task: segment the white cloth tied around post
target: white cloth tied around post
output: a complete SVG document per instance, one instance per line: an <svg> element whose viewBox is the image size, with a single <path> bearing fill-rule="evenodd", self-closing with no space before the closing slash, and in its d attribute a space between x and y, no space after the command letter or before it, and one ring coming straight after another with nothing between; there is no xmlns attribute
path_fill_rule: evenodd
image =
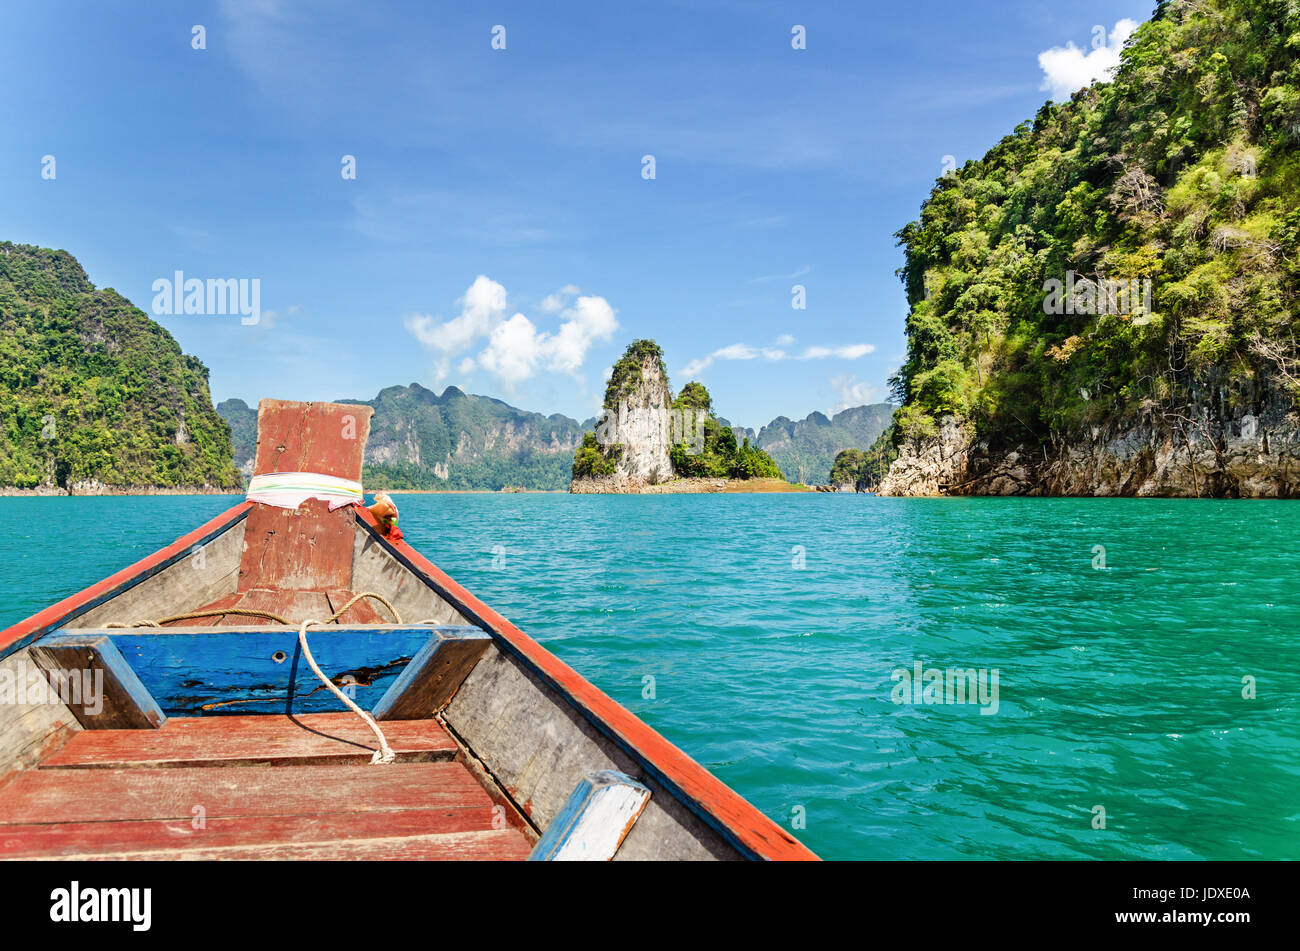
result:
<svg viewBox="0 0 1300 951"><path fill-rule="evenodd" d="M278 472L253 475L250 481L246 497L248 501L289 509L296 509L308 499L319 499L328 503L330 511L363 501L362 483L324 474L307 472Z"/></svg>

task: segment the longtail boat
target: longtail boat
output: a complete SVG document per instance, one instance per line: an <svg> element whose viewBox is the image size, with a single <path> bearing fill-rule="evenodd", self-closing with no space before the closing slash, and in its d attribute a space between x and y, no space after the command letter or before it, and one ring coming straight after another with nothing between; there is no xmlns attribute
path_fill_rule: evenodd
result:
<svg viewBox="0 0 1300 951"><path fill-rule="evenodd" d="M389 498L364 506L361 465L373 410L366 406L262 400L254 472L246 500L131 566L0 633L0 859L649 859L815 859L797 839L419 554L403 536Z"/></svg>

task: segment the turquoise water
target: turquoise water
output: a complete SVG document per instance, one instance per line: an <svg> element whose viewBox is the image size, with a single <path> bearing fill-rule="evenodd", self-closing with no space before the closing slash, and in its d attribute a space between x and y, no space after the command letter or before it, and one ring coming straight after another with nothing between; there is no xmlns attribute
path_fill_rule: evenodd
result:
<svg viewBox="0 0 1300 951"><path fill-rule="evenodd" d="M968 499L898 499L813 494L700 496L398 495L406 536L430 558L786 827L825 858L1297 858L1300 844L1300 503L1264 501ZM11 623L139 558L229 506L230 497L0 499L0 626ZM981 704L896 704L892 674L919 661L923 669L972 668L999 671L997 712L981 715ZM1246 677L1254 678L1256 699L1242 698ZM1093 828L1098 805L1105 809L1105 829Z"/></svg>

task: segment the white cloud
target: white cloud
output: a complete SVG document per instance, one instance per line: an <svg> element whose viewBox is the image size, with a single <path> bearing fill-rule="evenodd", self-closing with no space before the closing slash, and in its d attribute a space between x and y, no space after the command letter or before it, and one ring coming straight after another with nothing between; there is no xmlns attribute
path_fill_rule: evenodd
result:
<svg viewBox="0 0 1300 951"><path fill-rule="evenodd" d="M792 354L778 347L767 347L757 348L739 342L714 351L706 356L690 362L682 368L681 374L686 377L694 377L710 367L718 360L752 360L760 357L771 362L792 359L800 361L831 358L846 359L857 359L874 351L875 347L866 343L837 346L807 346L802 353ZM795 339L788 334L778 338L778 343L790 343Z"/></svg>
<svg viewBox="0 0 1300 951"><path fill-rule="evenodd" d="M801 360L820 359L831 357L851 360L860 358L873 352L875 347L869 344L853 344L837 347L811 346L806 348L802 355L796 358Z"/></svg>
<svg viewBox="0 0 1300 951"><path fill-rule="evenodd" d="M439 381L446 377L450 358L467 350L477 339L489 335L494 327L503 319L507 306L507 295L504 286L480 274L458 302L462 307L460 315L448 321L440 322L428 315L412 314L403 319L405 327L421 344L437 353L436 376Z"/></svg>
<svg viewBox="0 0 1300 951"><path fill-rule="evenodd" d="M807 275L811 270L810 266L806 265L786 274L775 274L765 275L751 279L750 283L763 283L775 280L784 280L797 278Z"/></svg>
<svg viewBox="0 0 1300 951"><path fill-rule="evenodd" d="M613 309L603 297L582 296L577 298L573 306L563 312L564 321L556 334L549 337L543 336L543 346L550 370L574 375L585 361L587 352L593 343L610 339L619 326Z"/></svg>
<svg viewBox="0 0 1300 951"><path fill-rule="evenodd" d="M830 413L832 416L848 408L879 402L879 387L860 380L854 375L846 374L833 377L829 381L836 397L836 402Z"/></svg>
<svg viewBox="0 0 1300 951"><path fill-rule="evenodd" d="M1038 54L1038 62L1045 76L1040 88L1051 93L1053 100L1060 101L1066 100L1075 92L1097 81L1110 79L1120 63L1120 55L1125 43L1139 25L1135 20L1125 18L1118 21L1107 37L1103 26L1095 26L1091 52L1086 53L1070 42L1063 47L1054 47Z"/></svg>
<svg viewBox="0 0 1300 951"><path fill-rule="evenodd" d="M575 285L569 284L554 293L547 296L539 305L539 309L545 313L554 313L562 310L570 298L580 293L580 289Z"/></svg>
<svg viewBox="0 0 1300 951"><path fill-rule="evenodd" d="M513 317L495 327L491 332L488 346L479 354L478 361L483 368L497 377L508 386L512 386L534 375L539 358L540 342L536 327L523 313L516 313Z"/></svg>
<svg viewBox="0 0 1300 951"><path fill-rule="evenodd" d="M460 300L461 314L445 322L422 314L409 315L404 322L409 333L436 355L435 370L438 381L446 377L451 359L485 340L487 345L476 355L463 358L457 369L464 376L481 367L510 388L542 371L577 376L593 343L608 341L619 328L615 311L603 297L580 296L569 306L559 303L561 323L555 331L542 330L522 312L507 318L507 292L502 285L480 274ZM580 291L575 285L566 285L557 293L566 299Z"/></svg>

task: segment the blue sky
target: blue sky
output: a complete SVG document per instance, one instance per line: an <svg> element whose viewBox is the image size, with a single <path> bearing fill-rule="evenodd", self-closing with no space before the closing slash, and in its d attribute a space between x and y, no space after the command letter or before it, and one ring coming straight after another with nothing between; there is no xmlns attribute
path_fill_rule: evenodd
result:
<svg viewBox="0 0 1300 951"><path fill-rule="evenodd" d="M586 418L597 410L605 371L634 337L652 337L663 346L674 387L701 378L722 415L747 426L880 400L903 352L905 305L893 232L914 218L947 157L976 158L1049 99L1088 80L1115 52L1094 47L1095 27L1149 18L1155 0L857 3L685 0L681 2L299 3L282 0L118 4L6 0L0 53L0 238L69 250L94 280L152 313L155 280L172 277L258 279L262 319L255 325L217 314L155 317L210 368L213 398L368 398L388 384L456 385L534 410ZM807 49L792 49L793 26L805 27ZM355 178L343 178L343 155L355 156ZM805 309L793 309L794 285L805 287ZM492 49L495 26L504 26L505 49ZM194 25L203 25L206 49L194 49ZM654 156L654 179L644 178L644 155Z"/></svg>

